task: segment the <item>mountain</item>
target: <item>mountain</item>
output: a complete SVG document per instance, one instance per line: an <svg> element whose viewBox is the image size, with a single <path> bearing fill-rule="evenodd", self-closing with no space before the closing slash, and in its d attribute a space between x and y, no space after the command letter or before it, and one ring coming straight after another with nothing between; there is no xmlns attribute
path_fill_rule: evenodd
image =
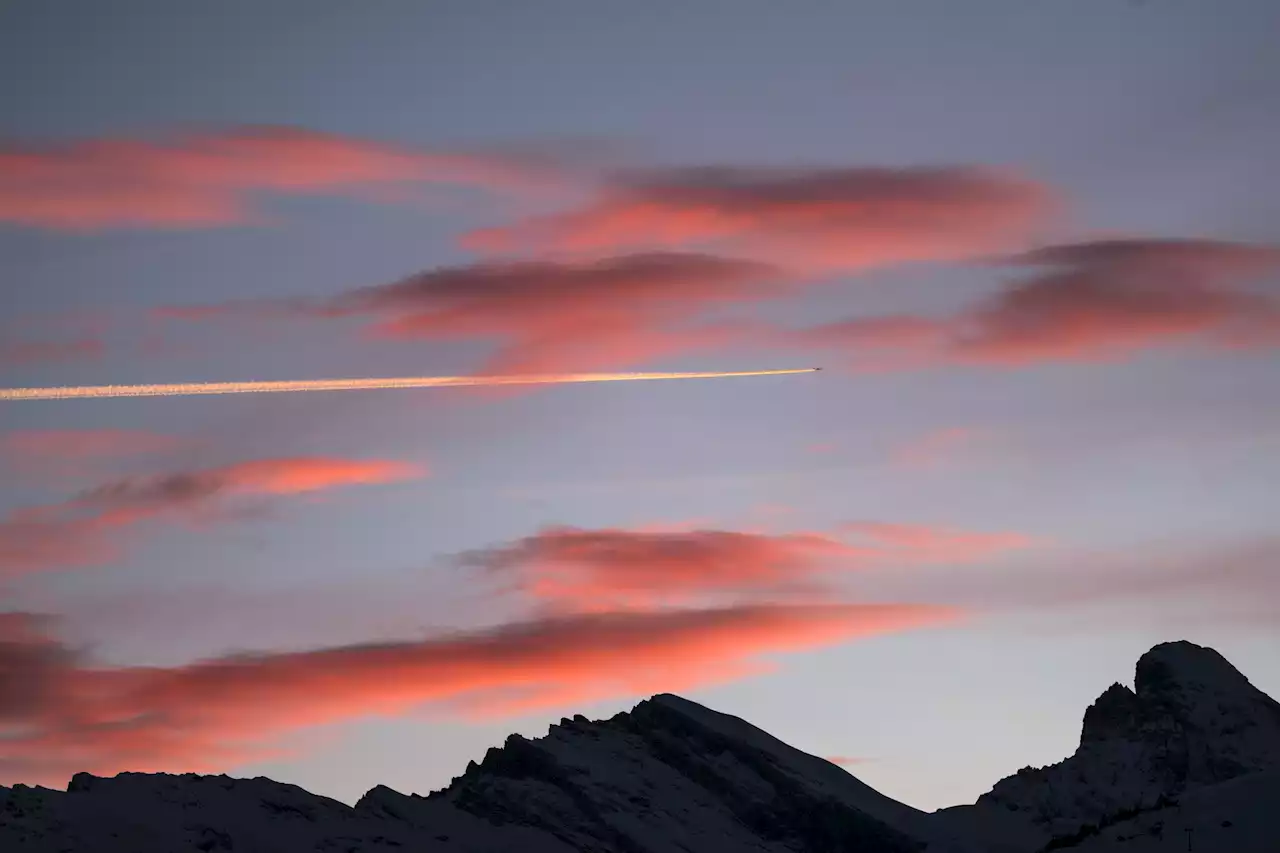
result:
<svg viewBox="0 0 1280 853"><path fill-rule="evenodd" d="M659 695L607 720L565 719L536 741L513 735L441 790L426 797L402 794L380 786L366 793L354 808L272 780L128 773L106 779L78 773L65 793L38 788L0 789L0 850L37 853L88 850L118 853L161 851L486 851L649 853L660 851L833 851L853 849L889 853L919 852L929 816L877 793L835 765L792 748L744 722L672 695Z"/></svg>
<svg viewBox="0 0 1280 853"><path fill-rule="evenodd" d="M794 749L742 720L671 695L658 695L607 720L564 719L540 739L512 736L440 791L422 797L375 786L352 807L267 778L124 773L108 779L77 773L65 792L21 786L0 789L0 850L10 853L225 851L335 851L602 853L853 851L860 853L1029 853L1065 849L1089 853L1174 849L1159 846L1191 829L1197 850L1259 853L1279 849L1267 836L1280 789L1280 708L1215 652L1183 642L1158 646L1139 659L1134 690L1114 684L1086 711L1079 750L1051 767L1024 770L998 783L974 804L926 814L879 794L834 764Z"/></svg>
<svg viewBox="0 0 1280 853"><path fill-rule="evenodd" d="M1216 651L1186 642L1158 644L1137 661L1133 690L1114 683L1085 711L1079 747L1073 755L1058 763L1040 769L1026 768L998 782L973 805L943 810L936 819L959 835L984 837L994 849L1026 850L1116 821L1119 815L1151 813L1187 799L1184 795L1243 777L1280 769L1280 704L1262 692Z"/></svg>

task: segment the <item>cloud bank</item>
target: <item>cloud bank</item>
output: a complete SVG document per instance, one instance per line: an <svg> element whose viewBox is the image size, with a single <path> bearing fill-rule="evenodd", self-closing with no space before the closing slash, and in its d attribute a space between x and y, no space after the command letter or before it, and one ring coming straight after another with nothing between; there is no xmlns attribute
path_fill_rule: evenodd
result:
<svg viewBox="0 0 1280 853"><path fill-rule="evenodd" d="M535 598L574 611L637 609L793 595L828 598L834 572L927 564L953 565L973 562L1031 545L1031 538L1015 533L987 533L918 525L860 522L849 524L834 533L803 532L779 534L708 529L670 530L586 529L554 526L507 544L463 555L462 562L513 582L516 587Z"/></svg>
<svg viewBox="0 0 1280 853"><path fill-rule="evenodd" d="M174 667L95 667L55 638L48 623L26 613L0 613L0 725L6 732L4 753L0 758L0 782L24 781L60 785L75 771L214 771L280 751L279 737L305 727L381 715L396 715L431 706L503 715L568 702L642 694L734 679L770 669L768 656L838 643L860 637L942 623L957 615L951 609L908 605L827 605L760 605L689 611L583 614L506 625L490 630L410 641L212 659Z"/></svg>
<svg viewBox="0 0 1280 853"><path fill-rule="evenodd" d="M1049 247L1011 258L1011 265L1036 267L1043 271L1017 281L971 309L949 317L935 318L909 315L857 318L816 327L785 336L792 344L845 350L858 366L893 369L953 364L1017 367L1054 362L1095 362L1124 360L1142 351L1181 344L1197 344L1222 348L1260 348L1280 345L1280 302L1269 295L1242 290L1240 285L1280 269L1280 251L1276 247L1206 240L1111 240Z"/></svg>
<svg viewBox="0 0 1280 853"><path fill-rule="evenodd" d="M189 315L184 319L206 319L219 316L297 316L315 318L359 318L368 337L386 340L488 340L498 347L479 372L491 374L554 373L614 369L736 339L736 328L701 321L706 311L775 297L785 292L785 277L774 266L754 261L675 252L626 255L587 261L485 262L430 270L392 283L359 288L326 299L225 305L167 310L169 316Z"/></svg>
<svg viewBox="0 0 1280 853"><path fill-rule="evenodd" d="M1053 194L1042 185L996 170L969 167L893 168L841 168L699 167L621 174L603 187L598 198L580 209L471 233L463 242L469 248L489 252L557 252L594 254L657 248L698 248L767 259L806 269L863 269L910 261L958 259L1023 244L1057 208Z"/></svg>

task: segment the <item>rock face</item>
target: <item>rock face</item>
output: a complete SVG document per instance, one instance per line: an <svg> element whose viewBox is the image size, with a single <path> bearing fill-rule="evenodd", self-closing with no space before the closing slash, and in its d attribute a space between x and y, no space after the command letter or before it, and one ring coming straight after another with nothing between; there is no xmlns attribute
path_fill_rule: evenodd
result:
<svg viewBox="0 0 1280 853"><path fill-rule="evenodd" d="M1079 748L1063 762L1039 769L1027 768L997 783L973 808L988 812L1007 812L1030 823L1041 840L1068 836L1088 826L1098 826L1126 813L1151 811L1189 792L1280 766L1280 704L1256 688L1216 651L1186 642L1159 644L1141 657L1136 666L1134 689L1112 684L1085 712Z"/></svg>
<svg viewBox="0 0 1280 853"><path fill-rule="evenodd" d="M672 695L658 695L609 720L564 719L543 738L510 737L442 790L424 797L375 786L353 807L264 778L124 773L109 779L78 773L65 792L22 786L0 789L0 851L7 853L173 853L177 851L256 853L399 851L442 853L669 853L805 853L992 853L1058 850L1163 850L1189 832L1198 850L1272 853L1277 849L1273 810L1280 805L1280 707L1215 652L1186 642L1158 645L1138 661L1134 689L1112 685L1086 711L1078 750L1060 763L1006 777L976 803L928 815L889 799L823 759L800 752L742 721Z"/></svg>

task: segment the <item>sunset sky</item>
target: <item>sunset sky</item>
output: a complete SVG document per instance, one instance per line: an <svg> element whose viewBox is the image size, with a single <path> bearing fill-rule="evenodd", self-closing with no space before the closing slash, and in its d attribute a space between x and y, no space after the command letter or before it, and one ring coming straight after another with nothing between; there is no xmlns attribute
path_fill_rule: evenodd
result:
<svg viewBox="0 0 1280 853"><path fill-rule="evenodd" d="M1217 648L1264 690L1280 696L1280 286L1280 4L1266 0L874 2L341 2L337 0L93 3L0 1L0 387L603 371L729 371L822 366L822 373L694 381L183 398L0 402L0 781L64 786L73 772L192 771L268 776L351 802L375 783L425 794L514 731L538 736L563 715L608 716L655 692L674 692L748 720L804 751L835 758L883 793L925 809L971 801L1002 776L1074 750L1084 708L1155 642L1182 638Z"/></svg>

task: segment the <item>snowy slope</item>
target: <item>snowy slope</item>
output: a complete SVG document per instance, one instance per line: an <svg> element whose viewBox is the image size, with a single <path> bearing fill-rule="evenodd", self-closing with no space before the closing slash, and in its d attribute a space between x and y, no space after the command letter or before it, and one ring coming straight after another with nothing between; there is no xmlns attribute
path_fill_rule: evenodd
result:
<svg viewBox="0 0 1280 853"><path fill-rule="evenodd" d="M172 853L191 851L236 851L240 853L288 853L292 851L437 851L453 853L497 853L515 849L538 853L568 853L568 849L541 835L516 828L501 831L482 820L446 807L432 811L429 829L384 819L294 787L263 778L243 780L220 776L127 774L105 779L79 773L66 792L20 786L0 789L0 851L11 853L57 853L87 851L95 853Z"/></svg>
<svg viewBox="0 0 1280 853"><path fill-rule="evenodd" d="M1074 853L1159 853L1165 851L1190 849L1202 853L1276 853L1280 846L1280 771L1268 771L1241 777L1189 792L1174 806L1146 813L1110 826L1072 846L1057 848Z"/></svg>
<svg viewBox="0 0 1280 853"><path fill-rule="evenodd" d="M552 727L547 737L533 741L514 736L429 801L440 798L463 810L503 822L537 826L578 849L624 853L677 850L758 851L825 850L909 851L922 848L908 833L927 819L922 813L883 797L828 762L794 750L739 719L719 714L677 697L663 695L641 703L631 711L597 723L578 717Z"/></svg>

